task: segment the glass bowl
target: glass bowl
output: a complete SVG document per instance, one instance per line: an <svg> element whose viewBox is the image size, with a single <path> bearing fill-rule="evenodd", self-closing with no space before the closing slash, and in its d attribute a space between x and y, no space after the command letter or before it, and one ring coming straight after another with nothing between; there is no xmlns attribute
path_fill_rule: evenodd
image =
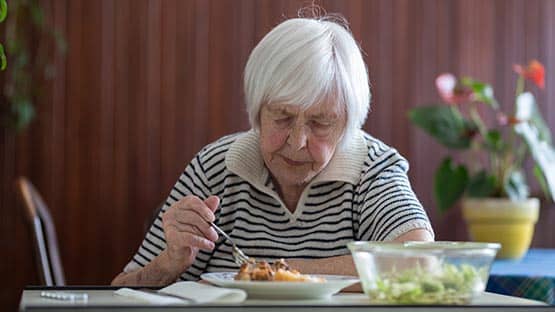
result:
<svg viewBox="0 0 555 312"><path fill-rule="evenodd" d="M465 242L449 242L445 241L431 242L409 242L399 243L377 242L365 242L360 241L348 243L348 247L352 254L364 292L368 295L373 303L394 304L468 304L472 298L485 290L491 265L501 244L493 243Z"/></svg>

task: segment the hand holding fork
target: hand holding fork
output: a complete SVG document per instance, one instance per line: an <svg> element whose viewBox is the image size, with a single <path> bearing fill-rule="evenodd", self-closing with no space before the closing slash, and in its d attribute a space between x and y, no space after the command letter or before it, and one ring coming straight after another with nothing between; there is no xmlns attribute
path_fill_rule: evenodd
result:
<svg viewBox="0 0 555 312"><path fill-rule="evenodd" d="M232 244L232 255L236 264L240 266L244 263L250 262L249 261L249 257L245 255L245 253L241 250L240 250L227 233L226 233L212 222L209 222L212 227L226 239Z"/></svg>
<svg viewBox="0 0 555 312"><path fill-rule="evenodd" d="M240 265L250 260L237 246L230 237L226 233L213 223L215 219L214 213L219 205L219 198L215 196L211 196L203 201L199 198L195 196L190 195L182 198L171 206L162 216L164 232L167 245L168 253L173 262L176 262L176 266L181 268L190 266L196 257L196 250L200 249L207 250L212 250L218 237L217 233L220 234L232 244L232 255L236 263Z"/></svg>

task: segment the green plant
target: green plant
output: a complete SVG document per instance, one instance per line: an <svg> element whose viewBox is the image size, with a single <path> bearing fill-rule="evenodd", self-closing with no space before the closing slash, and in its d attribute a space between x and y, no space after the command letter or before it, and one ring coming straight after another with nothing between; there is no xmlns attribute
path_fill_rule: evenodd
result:
<svg viewBox="0 0 555 312"><path fill-rule="evenodd" d="M8 9L7 3L6 0L0 0L0 23L2 23L5 19L7 15ZM4 47L0 42L0 71L4 71L7 65L6 54L5 56Z"/></svg>
<svg viewBox="0 0 555 312"><path fill-rule="evenodd" d="M46 79L50 79L55 76L54 67L49 62L48 52L52 50L48 45L50 39L54 39L55 50L65 53L66 49L66 43L62 36L45 21L43 8L38 0L11 0L10 5L10 13L6 23L6 41L5 50L10 64L6 72L2 101L0 103L0 125L18 131L22 130L31 122L35 115L34 101L41 92L40 87ZM3 7L4 0L0 0L0 8Z"/></svg>
<svg viewBox="0 0 555 312"><path fill-rule="evenodd" d="M508 197L513 200L520 200L529 197L529 188L526 180L525 169L526 156L530 154L535 162L533 172L545 194L555 196L555 152L551 143L551 133L537 108L534 96L529 92L524 92L525 81L530 80L543 90L545 82L545 71L543 65L534 59L527 67L514 64L514 70L518 75L513 113L506 114L500 108L490 85L468 77L458 79L450 73L442 74L436 78L436 86L444 103L428 106L417 107L409 111L409 119L443 145L449 149L449 155L442 160L434 175L434 196L439 209L444 211L455 204L461 197ZM495 123L489 128L480 114L479 107L485 105L495 114ZM456 162L451 155L455 152L465 152Z"/></svg>

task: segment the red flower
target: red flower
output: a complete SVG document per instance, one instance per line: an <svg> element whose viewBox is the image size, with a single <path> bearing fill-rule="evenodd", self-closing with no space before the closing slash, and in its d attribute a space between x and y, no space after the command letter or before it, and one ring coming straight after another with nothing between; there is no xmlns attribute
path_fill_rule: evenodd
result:
<svg viewBox="0 0 555 312"><path fill-rule="evenodd" d="M444 101L450 104L459 104L472 101L473 99L473 91L469 88L463 85L458 82L455 76L449 73L445 73L440 75L436 79L436 85L439 94Z"/></svg>
<svg viewBox="0 0 555 312"><path fill-rule="evenodd" d="M513 67L514 71L526 79L528 79L535 83L539 88L543 89L545 85L545 71L544 67L540 62L536 60L531 60L525 69L522 65L515 64Z"/></svg>

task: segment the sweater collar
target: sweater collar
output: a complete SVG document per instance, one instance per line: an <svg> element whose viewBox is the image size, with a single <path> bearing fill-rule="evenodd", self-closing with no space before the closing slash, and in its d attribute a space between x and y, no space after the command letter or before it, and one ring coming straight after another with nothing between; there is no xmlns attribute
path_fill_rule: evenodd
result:
<svg viewBox="0 0 555 312"><path fill-rule="evenodd" d="M261 154L259 140L259 135L257 131L251 130L242 134L231 144L230 148L226 154L225 161L226 167L232 172L261 189L267 187L267 182L269 178L269 173L265 165ZM358 184L368 151L367 145L364 139L362 130L359 130L343 149L338 149L328 164L310 183L311 184L318 182L343 181L351 184Z"/></svg>

